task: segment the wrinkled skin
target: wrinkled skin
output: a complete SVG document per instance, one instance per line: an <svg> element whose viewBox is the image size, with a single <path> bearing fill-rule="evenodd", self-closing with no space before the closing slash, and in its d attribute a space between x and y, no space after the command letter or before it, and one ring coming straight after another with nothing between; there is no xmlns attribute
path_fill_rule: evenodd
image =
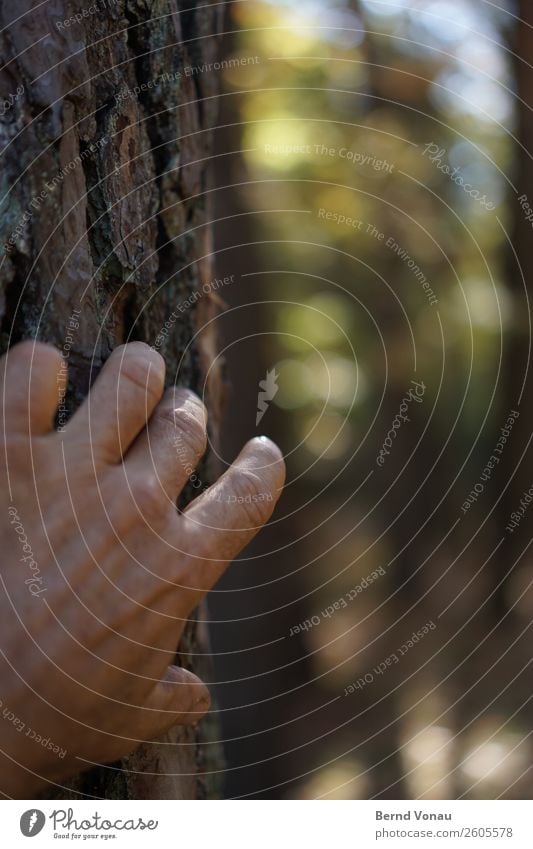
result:
<svg viewBox="0 0 533 849"><path fill-rule="evenodd" d="M111 761L133 750L139 742L154 738L175 724L195 724L209 708L209 691L196 676L171 664L188 615L270 516L284 482L284 464L279 451L267 438L252 439L224 475L179 515L175 501L204 451L206 442L206 412L200 400L187 389L164 390L164 360L148 346L135 342L117 349L106 363L85 402L59 434L53 427L59 396L60 354L51 346L26 342L12 348L0 362L3 410L0 502L0 790L8 797L33 796L49 781L57 782L95 763Z"/></svg>

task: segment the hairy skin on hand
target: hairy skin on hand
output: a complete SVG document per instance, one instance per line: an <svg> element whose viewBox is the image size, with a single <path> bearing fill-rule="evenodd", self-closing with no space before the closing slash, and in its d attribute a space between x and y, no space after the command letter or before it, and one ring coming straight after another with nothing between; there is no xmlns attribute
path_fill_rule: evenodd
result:
<svg viewBox="0 0 533 849"><path fill-rule="evenodd" d="M179 515L175 501L206 447L206 410L194 393L178 387L163 394L165 367L160 355L142 342L119 347L106 362L87 399L60 434L52 428L59 400L61 355L51 346L27 341L14 347L0 361L3 419L0 458L0 790L9 797L31 797L50 781L60 782L90 764L114 760L177 724L195 724L209 708L209 691L195 675L173 665L176 647L189 614L272 513L284 483L284 463L278 448L266 438L253 439L219 480Z"/></svg>

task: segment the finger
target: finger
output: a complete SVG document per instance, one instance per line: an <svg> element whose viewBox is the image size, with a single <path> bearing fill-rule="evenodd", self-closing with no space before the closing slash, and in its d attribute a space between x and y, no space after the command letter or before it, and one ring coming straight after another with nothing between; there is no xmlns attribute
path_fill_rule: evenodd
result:
<svg viewBox="0 0 533 849"><path fill-rule="evenodd" d="M89 438L94 455L103 462L114 463L119 461L142 429L162 396L164 384L165 366L163 358L149 346L140 342L132 342L115 349L103 367L83 404L65 428L65 437L68 442L83 446Z"/></svg>
<svg viewBox="0 0 533 849"><path fill-rule="evenodd" d="M154 687L140 712L140 726L138 730L139 736L146 740L154 739L170 728L179 725L194 725L203 717L210 707L210 698L209 691L203 682L194 674L180 667L174 666L169 666L162 680Z"/></svg>
<svg viewBox="0 0 533 849"><path fill-rule="evenodd" d="M282 491L285 478L285 465L279 448L264 436L249 441L233 464L214 485L187 508L180 521L181 547L188 553L186 571L182 579L184 584L202 595L214 585L229 563L253 538L270 517Z"/></svg>
<svg viewBox="0 0 533 849"><path fill-rule="evenodd" d="M53 429L55 415L62 393L66 387L66 365L59 351L50 345L29 340L12 347L2 358L0 374L5 430L36 435L50 433Z"/></svg>
<svg viewBox="0 0 533 849"><path fill-rule="evenodd" d="M146 478L150 474L155 474L168 498L174 503L185 484L193 473L199 460L205 451L207 438L206 426L207 422L207 412L201 400L190 390L183 388L174 388L168 390L152 416L148 426L137 439L125 458L124 467L128 480L133 481Z"/></svg>

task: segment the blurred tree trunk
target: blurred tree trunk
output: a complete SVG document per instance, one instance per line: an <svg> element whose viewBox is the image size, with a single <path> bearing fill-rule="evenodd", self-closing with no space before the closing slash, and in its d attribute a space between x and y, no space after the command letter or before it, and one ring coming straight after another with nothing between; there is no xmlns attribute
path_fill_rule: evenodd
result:
<svg viewBox="0 0 533 849"><path fill-rule="evenodd" d="M215 60L218 20L222 7L168 0L100 0L93 14L82 0L54 0L39 6L28 0L3 0L0 10L2 63L0 96L9 104L0 118L1 150L0 288L1 340L3 349L26 337L52 342L69 358L69 384L65 404L70 412L78 405L108 354L121 342L137 339L156 345L167 361L168 382L187 384L204 394L204 376L213 356L214 343L208 334L194 335L213 307L205 295L158 338L174 308L211 278L207 168L216 104L217 73L202 66ZM198 798L211 792L197 774L208 769L202 731L174 729L161 743L146 745L119 764L95 769L75 779L64 794L119 798ZM179 648L180 663L193 667L192 656L203 645L198 628L190 625ZM215 374L208 387L208 402L217 419L219 382Z"/></svg>
<svg viewBox="0 0 533 849"><path fill-rule="evenodd" d="M500 471L500 485L507 488L500 503L499 520L500 535L508 537L496 562L495 582L500 583L530 538L531 517L527 515L512 535L505 531L512 512L520 507L520 501L533 482L533 451L531 425L528 404L533 396L533 376L530 345L531 300L533 296L533 274L532 225L522 211L517 197L513 194L511 202L514 218L512 230L512 249L508 253L508 265L507 282L513 299L512 322L507 338L504 382L505 394L501 418L503 423L512 410L520 411L507 446ZM516 172L513 180L519 196L526 194L529 202L533 204L533 70L533 5L527 0L520 0L512 48L515 56L515 71L517 95L515 102L518 113L518 139L523 148L516 146ZM497 616L502 616L509 608L506 587L508 582L504 580L495 596Z"/></svg>

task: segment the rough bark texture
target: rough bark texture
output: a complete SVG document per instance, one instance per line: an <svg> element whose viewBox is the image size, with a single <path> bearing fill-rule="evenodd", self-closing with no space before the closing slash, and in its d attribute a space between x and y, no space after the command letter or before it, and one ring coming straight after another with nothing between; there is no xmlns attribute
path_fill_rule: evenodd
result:
<svg viewBox="0 0 533 849"><path fill-rule="evenodd" d="M210 7L170 0L101 0L92 14L85 0L53 0L39 5L27 0L2 0L0 96L11 104L0 118L1 171L0 260L0 308L2 349L28 336L53 343L68 356L70 375L66 404L69 412L77 406L114 346L136 338L156 345L167 361L168 383L188 384L205 396L204 376L213 354L213 340L204 332L198 340L194 334L209 314L212 305L207 295L179 314L166 335L158 337L174 308L211 279L207 168L216 101L217 74L198 67L214 61L220 5ZM123 763L91 771L73 781L67 795L130 798L195 798L210 792L196 774L207 765L206 750L195 732L175 729L159 744L143 746ZM198 650L198 630L190 626L179 649L180 663L192 666L190 655ZM218 382L215 376L207 389L208 405L217 409ZM81 310L80 327L68 321L75 310ZM81 21L64 21L81 12Z"/></svg>

